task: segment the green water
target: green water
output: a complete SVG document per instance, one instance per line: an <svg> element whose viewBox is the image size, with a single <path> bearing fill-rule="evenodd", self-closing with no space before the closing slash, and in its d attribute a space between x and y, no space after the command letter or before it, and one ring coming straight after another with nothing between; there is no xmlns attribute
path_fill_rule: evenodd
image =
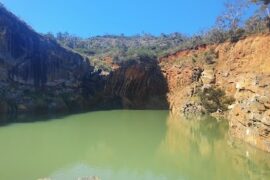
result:
<svg viewBox="0 0 270 180"><path fill-rule="evenodd" d="M47 121L22 124L13 124L8 126L0 127L0 180L36 180L40 178L49 178L53 180L76 180L80 177L97 176L104 180L154 180L209 179L226 179L230 180L249 179L270 179L270 155L255 149L245 144L234 141L228 136L226 122L207 119L203 121L183 120L172 116L166 111L106 111L102 112L94 112L62 117Z"/></svg>

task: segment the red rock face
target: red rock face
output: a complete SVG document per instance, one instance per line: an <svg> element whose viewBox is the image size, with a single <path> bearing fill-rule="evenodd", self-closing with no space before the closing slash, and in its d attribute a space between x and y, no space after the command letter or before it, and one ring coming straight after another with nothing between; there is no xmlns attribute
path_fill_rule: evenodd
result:
<svg viewBox="0 0 270 180"><path fill-rule="evenodd" d="M268 75L259 76L256 74L246 74L244 79L238 81L237 85L237 90L235 96L237 101L233 106L229 114L230 124L230 133L234 136L243 139L247 142L264 150L270 152L270 112L269 108L270 102L270 76ZM268 79L268 83L264 82Z"/></svg>
<svg viewBox="0 0 270 180"><path fill-rule="evenodd" d="M188 50L176 53L171 56L161 58L160 63L162 70L166 76L169 91L168 96L168 101L173 112L177 113L181 112L181 109L186 103L194 100L192 94L197 85L204 86L212 86L223 89L228 96L234 97L235 103L229 107L228 114L228 119L230 126L230 134L234 137L239 138L262 150L270 152L270 115L269 111L270 87L270 35L262 35L245 38L236 43L227 43L205 47L197 50ZM211 49L217 54L215 64L208 65L200 58ZM196 67L200 67L204 71L199 82L192 81L192 72Z"/></svg>
<svg viewBox="0 0 270 180"><path fill-rule="evenodd" d="M143 62L124 65L113 73L108 79L105 88L105 95L112 99L118 99L122 107L126 108L147 109L167 109L168 107L166 96L167 91L167 84L161 72L159 67L156 62L150 62Z"/></svg>

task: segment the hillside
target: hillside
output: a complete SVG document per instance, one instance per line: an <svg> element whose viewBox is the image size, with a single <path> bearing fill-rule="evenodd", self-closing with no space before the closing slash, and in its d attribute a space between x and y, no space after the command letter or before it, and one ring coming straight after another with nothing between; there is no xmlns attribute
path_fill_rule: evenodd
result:
<svg viewBox="0 0 270 180"><path fill-rule="evenodd" d="M46 35L63 45L63 46L78 52L86 56L88 56L91 64L107 72L111 71L115 68L110 66L116 65L130 60L136 58L141 55L156 56L162 56L178 48L183 44L183 41L187 41L188 37L185 36L179 33L173 33L168 35L164 34L160 36L154 36L150 34L145 34L132 36L116 35L112 35L96 36L88 38L82 38L65 33L58 33L55 37L51 34Z"/></svg>

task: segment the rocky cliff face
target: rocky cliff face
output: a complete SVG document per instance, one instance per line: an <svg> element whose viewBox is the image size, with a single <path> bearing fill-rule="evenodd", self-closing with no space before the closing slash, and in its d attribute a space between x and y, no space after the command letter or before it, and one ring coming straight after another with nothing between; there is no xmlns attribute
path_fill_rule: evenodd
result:
<svg viewBox="0 0 270 180"><path fill-rule="evenodd" d="M19 82L25 84L33 85L37 87L41 87L45 85L53 85L64 82L74 85L78 85L78 80L88 72L90 67L87 63L89 63L83 57L62 47L54 41L35 32L27 25L5 9L4 7L0 7L0 52L1 74L1 80L11 80L15 82Z"/></svg>
<svg viewBox="0 0 270 180"><path fill-rule="evenodd" d="M56 42L35 32L26 24L0 5L0 113L6 113L13 114L17 112L27 112L32 111L36 112L43 111L66 111L75 107L79 109L88 105L91 101L96 88L95 83L96 81L100 82L101 79L97 78L95 73L93 73L93 69L89 64L88 60L80 55L73 52L62 47ZM84 95L90 98L88 100Z"/></svg>
<svg viewBox="0 0 270 180"><path fill-rule="evenodd" d="M144 57L138 61L133 61L122 64L121 67L114 72L108 77L107 82L105 88L105 95L106 99L112 102L117 102L119 103L113 106L116 106L124 108L147 109L167 109L168 105L166 95L168 91L167 84L165 78L164 78L159 66L157 65L157 61L148 57Z"/></svg>
<svg viewBox="0 0 270 180"><path fill-rule="evenodd" d="M93 68L89 65L88 60L77 54L60 46L58 43L51 39L43 36L37 33L11 13L1 6L0 9L0 114L16 114L22 112L58 112L91 108L117 108L115 107L143 109L147 108L156 109L166 109L168 106L166 97L167 89L167 85L165 80L155 59L144 57L122 64L120 68L118 65L108 77L102 76L102 72L93 72Z"/></svg>
<svg viewBox="0 0 270 180"><path fill-rule="evenodd" d="M270 95L270 35L264 36L250 37L235 44L231 45L227 44L228 45L219 46L216 50L220 52L220 61L217 65L217 84L235 97L236 101L230 108L228 120L230 120L231 134L239 138L243 139L251 144L269 152L270 152L270 115L269 111Z"/></svg>
<svg viewBox="0 0 270 180"><path fill-rule="evenodd" d="M229 133L233 136L239 138L263 150L270 152L270 93L270 35L262 35L247 38L236 43L226 43L218 45L198 47L198 49L178 52L175 54L160 59L160 64L167 80L169 89L168 101L173 112L178 113L204 113L209 108L216 110L215 115L226 114L229 121L230 127ZM225 109L224 105L228 106Z"/></svg>

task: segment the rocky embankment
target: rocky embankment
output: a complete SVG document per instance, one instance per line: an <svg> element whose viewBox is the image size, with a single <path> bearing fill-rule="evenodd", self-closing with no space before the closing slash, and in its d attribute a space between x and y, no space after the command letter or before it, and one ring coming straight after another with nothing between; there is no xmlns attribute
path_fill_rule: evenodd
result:
<svg viewBox="0 0 270 180"><path fill-rule="evenodd" d="M222 116L229 120L230 128L230 134L235 137L239 138L265 151L270 152L270 50L270 35L260 35L258 36L248 37L235 43L228 42L223 44L210 46L201 46L196 49L178 52L174 54L160 59L160 65L166 79L169 88L168 101L173 112L177 114L195 115L207 113L211 113L215 116Z"/></svg>

